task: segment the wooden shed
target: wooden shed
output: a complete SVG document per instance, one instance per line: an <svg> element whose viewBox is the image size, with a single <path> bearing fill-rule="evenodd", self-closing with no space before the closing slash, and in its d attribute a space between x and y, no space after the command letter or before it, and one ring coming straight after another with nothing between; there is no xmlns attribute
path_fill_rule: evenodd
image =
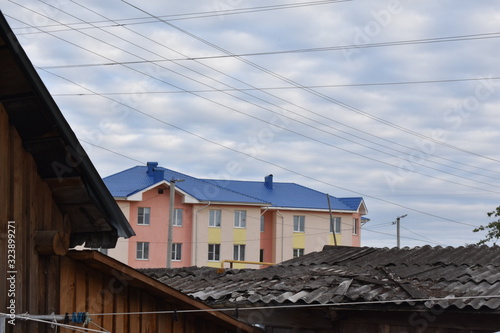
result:
<svg viewBox="0 0 500 333"><path fill-rule="evenodd" d="M76 327L85 326L98 332L258 332L255 328L217 311L96 251L75 251L69 249L81 244L93 248L113 248L119 237L132 237L134 232L118 207L68 124L30 62L2 14L0 12L0 304L0 332L73 332ZM54 326L46 322L55 321Z"/></svg>

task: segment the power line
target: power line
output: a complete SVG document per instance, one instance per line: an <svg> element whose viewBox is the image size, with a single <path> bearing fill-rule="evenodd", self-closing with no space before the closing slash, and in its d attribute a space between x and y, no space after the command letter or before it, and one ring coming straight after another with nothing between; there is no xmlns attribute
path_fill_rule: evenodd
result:
<svg viewBox="0 0 500 333"><path fill-rule="evenodd" d="M204 140L210 142L215 143L214 141L208 140L207 139L202 137L198 135L194 135ZM222 145L218 144L219 146L227 148L227 146ZM162 121L162 122L171 126L173 125L166 123ZM240 151L234 150L236 152L241 153ZM269 162L262 160L261 161L269 163ZM255 157L248 155L253 158ZM350 190L349 190L347 191L354 192ZM143 114L145 113L141 112L139 113L143 113ZM307 177L305 178L309 178L311 177ZM117 101L113 100L114 101L116 102ZM292 172L293 171L289 170L290 171ZM339 187L337 186L336 186L334 187ZM112 100L111 98L110 100ZM128 105L127 107L129 107ZM294 173L296 173L295 171Z"/></svg>
<svg viewBox="0 0 500 333"><path fill-rule="evenodd" d="M315 139L311 137L292 130L285 127L280 127L283 129L294 134L301 136L310 140L315 141L340 150L379 162L380 163L395 167L398 167L384 161L379 160L360 154L358 154L350 150L346 149L336 146L330 144L324 141ZM386 152L340 136L334 134L320 129L316 127L310 125L298 120L287 117L289 119L293 121L297 122L301 124L323 132L330 135L338 137L348 141L362 146L388 155L397 158L399 157L397 156ZM198 94L193 94L196 96L219 105L229 108L231 110L252 118L268 124L270 124L264 120L247 113L237 110L237 109L228 107L212 100L201 96ZM125 65L124 67L131 69L144 75L146 75L161 82L171 85L179 89L183 90L184 89L171 84L138 70L134 69L129 66ZM471 186L452 181L443 179L420 172L416 172L428 177L446 181L448 182L457 184L463 186L469 187ZM421 163L415 163L417 164L437 171L446 173L452 175L451 173L447 172L425 165ZM459 177L461 178L477 182L489 186L494 186L490 183L482 182L478 180L474 180L463 177ZM229 95L231 96L253 105L258 106L254 103L247 101L233 95ZM295 112L294 114L315 122L322 124L313 119L303 116ZM108 43L87 34L83 34L111 46L113 46ZM337 130L355 137L361 139L360 137L354 134L343 131L336 129ZM457 168L450 166L446 167L453 168L470 173L474 173L473 172ZM385 147L396 151L404 154L406 152L395 150L395 149L384 146ZM167 69L177 74L188 77L170 69ZM78 19L77 17L69 13L65 12L66 14ZM97 14L100 15L84 6L80 5L84 8ZM122 51L130 54L136 56L125 50L118 48ZM265 108L264 109L270 112L277 113L269 109ZM496 178L478 174L478 175L491 178L496 179ZM195 80L197 83L202 83L196 80ZM52 5L45 3L54 8ZM311 112L313 112L306 109L303 109ZM217 81L220 83L225 84L219 81ZM436 162L432 163L441 164ZM279 106L272 104L277 107ZM115 36L117 35L111 34ZM105 58L107 57L101 56ZM168 68L162 67L166 69ZM292 111L286 110L290 112ZM369 141L373 143L375 142Z"/></svg>
<svg viewBox="0 0 500 333"><path fill-rule="evenodd" d="M411 233L412 233L417 236L427 240L435 244L440 244L434 240L431 239L427 237L413 231L401 225L400 226L401 228Z"/></svg>
<svg viewBox="0 0 500 333"><path fill-rule="evenodd" d="M242 57L236 55L202 38L191 33L186 30L176 26L174 24L167 22L135 5L131 4L124 0L120 0L133 8L134 8L183 33L203 43L212 47L228 56L233 57L247 64L268 74L295 86L300 87L304 90L316 96L320 97L337 105L386 125L407 133L433 142L440 145L459 151L489 160L491 161L500 162L500 160L469 151L464 149L433 138L426 136L402 126L393 123L351 106L345 103L311 89L306 88L302 85L294 81L265 68Z"/></svg>
<svg viewBox="0 0 500 333"><path fill-rule="evenodd" d="M220 312L233 312L236 310L242 311L253 310L287 309L296 308L330 307L333 306L338 307L349 306L370 305L412 303L429 302L435 302L446 301L446 302L462 300L463 301L470 300L483 299L500 298L500 295L495 295L458 296L454 296L422 298L399 299L387 300L363 301L358 301L334 303L328 303L300 304L298 303L282 305L250 306L246 307L244 306L221 308L187 309L155 311L118 312L111 312L93 313L88 315L92 317L103 316L118 316L141 315L173 314L180 313ZM33 320L33 318L22 318L25 316L16 315L16 317L29 320ZM9 315L5 313L0 313L1 316L9 317ZM51 322L46 322L50 324Z"/></svg>
<svg viewBox="0 0 500 333"><path fill-rule="evenodd" d="M398 156L393 155L383 151L377 149L343 137L336 135L332 133L321 130L318 128L292 118L287 117L287 118L306 126L319 130L327 134L335 136L356 144L361 145L367 148L372 149L385 154L398 158ZM339 147L331 145L323 141L317 140L309 136L306 136L298 132L290 130L286 128L282 128L288 131L297 135L302 136L311 140L319 142L344 151L352 154L353 152L350 150L343 149ZM496 178L466 170L447 165L446 167L455 169L469 173L478 175L489 178L496 179ZM260 121L266 122L266 121L246 113L237 110L233 108L229 108L232 110L242 114ZM451 173L438 169L424 165L421 163L415 163L425 167L452 175ZM487 183L476 180L469 179L465 177L459 177L480 183L485 185L492 186L490 183ZM348 132L340 130L341 129L336 129L337 130L351 136L356 137L363 140L362 138L358 136ZM306 119L317 122L318 124L322 124L313 119L306 117L296 113L293 113ZM405 154L406 153L389 147L378 144L379 145L392 150ZM145 75L143 72L133 69L129 66L123 66ZM86 35L109 45L113 46L108 43L86 34ZM256 106L258 105L245 100L239 99L243 101L251 104ZM97 13L84 6L79 5L99 15L101 15ZM426 175L428 174L419 173L432 178L436 178L437 177ZM188 77L177 72L173 71L175 73L183 76L187 78ZM383 164L388 164L384 162L374 159L374 160L379 162ZM265 108L264 109L270 112L274 112L272 110ZM446 166L437 162L431 161L433 163ZM77 17L66 12L65 13L74 17L78 19ZM362 155L359 156L371 159L369 157ZM202 98L199 94L193 94L196 96ZM169 84L163 80L158 80L164 83ZM130 52L120 49L125 52L132 54ZM237 98L239 98L231 94L230 96ZM301 108L309 112L313 112L309 110ZM468 186L460 183L456 183L461 185ZM205 98L207 100L213 102L212 100ZM149 76L154 79L158 79L157 78ZM178 89L183 89L179 87L175 87ZM329 128L335 129L333 127L329 126ZM87 49L86 49L86 51L93 52ZM375 136L379 139L383 139L382 138ZM408 147L402 146L409 149L412 149ZM364 139L365 140L374 143L374 142ZM113 36L117 37L116 35L112 34ZM217 81L221 84L223 82ZM278 105L273 104L274 107ZM298 105L292 104L296 107ZM389 141L393 144L395 142ZM189 78L193 81L194 79ZM371 135L371 134L364 132L365 133ZM52 6L50 5L46 3L47 5ZM182 67L189 69L183 66ZM197 81L195 82L202 83ZM144 37L146 36L140 35ZM78 45L72 44L76 46ZM166 69L168 68L162 67ZM167 69L171 71L171 69ZM290 112L292 111L286 110ZM441 180L443 179L437 178Z"/></svg>
<svg viewBox="0 0 500 333"><path fill-rule="evenodd" d="M401 238L418 241L420 242L427 243L430 241L432 243L437 245L441 245L442 244L428 239L426 240L419 239L405 236L400 236L400 238ZM389 236L394 237L396 237L396 235L389 233L381 232L366 228L363 228L364 231L372 232L375 233ZM422 237L424 236L419 236ZM428 237L423 237L426 238Z"/></svg>
<svg viewBox="0 0 500 333"><path fill-rule="evenodd" d="M171 21L195 19L232 15L279 10L330 4L355 1L353 0L325 0L323 1L314 1L298 3L273 5L252 7L243 8L225 9L210 11L164 15L158 16L165 20ZM87 24L95 25L99 24L99 28L112 27L124 27L130 25L138 25L143 24L156 23L158 20L150 20L150 17L138 17L136 18L130 18L111 20L107 19L98 21L84 22ZM50 31L53 32L58 32L74 30L89 29L94 29L94 26L78 28L82 23L68 23L66 28ZM45 29L57 27L61 27L61 24L52 24L52 25L17 27L13 28L13 30L17 30L29 28L38 28ZM30 32L18 33L18 35L35 34L44 33L40 31ZM114 23L109 25L101 25L101 24L110 22ZM138 22L129 22L131 21L140 21Z"/></svg>
<svg viewBox="0 0 500 333"><path fill-rule="evenodd" d="M405 85L422 84L448 83L491 80L499 80L500 76L491 76L489 77L465 78L432 80L410 81L386 82L358 83L346 84L303 85L306 88L316 89L323 88L335 88L352 87L375 86ZM140 93L149 94L176 94L189 92L204 93L227 91L236 91L240 92L245 91L285 90L289 89L293 90L302 88L294 86L276 86L274 87L237 88L210 89L187 91L145 91ZM89 64L58 65L52 66L37 66L38 69L56 69L79 68L91 67L108 66L128 64L147 63L151 63L167 61L174 61L172 60L145 61L147 62L138 61L124 62ZM103 95L121 95L134 94L134 93L122 91L123 92L99 92ZM92 94L63 93L56 93L52 96L79 96L90 95Z"/></svg>

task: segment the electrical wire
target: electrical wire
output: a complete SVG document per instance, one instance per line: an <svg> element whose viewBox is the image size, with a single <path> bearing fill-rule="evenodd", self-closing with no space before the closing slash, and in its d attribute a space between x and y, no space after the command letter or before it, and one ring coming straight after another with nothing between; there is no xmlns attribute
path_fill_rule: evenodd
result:
<svg viewBox="0 0 500 333"><path fill-rule="evenodd" d="M396 129L421 138L428 140L445 147L486 159L491 161L500 162L500 160L472 152L436 139L426 136L402 126L396 124L349 105L333 98L306 87L292 80L263 67L244 58L236 55L220 47L169 22L165 21L151 13L148 12L139 7L124 0L120 0L133 8L134 8L183 33L223 53L227 56L237 59L276 78L298 87L316 96L324 99L351 111ZM495 37L500 37L500 35Z"/></svg>
<svg viewBox="0 0 500 333"><path fill-rule="evenodd" d="M429 138L434 142L439 144L444 145L450 148L459 150L470 154L471 153L480 157L488 159L498 161L482 155L467 151L459 147L453 146L444 142L435 139ZM127 1L121 1L137 9L160 21L168 24L173 27L190 35L193 37L197 37L191 34L190 34L185 31L170 24L166 21L143 10L138 7L126 2ZM449 37L445 37L437 38L437 40L447 40L454 39L459 40L465 38L481 38L478 36L489 35L487 34L477 34L473 35L469 35ZM417 134L421 137L425 137L418 133L412 131L406 128L405 131L411 134L412 132L415 136ZM199 38L196 39L204 41L204 42L209 45L212 44ZM423 40L417 40L420 42L431 40L432 39L425 39ZM227 55L232 56L236 56L226 51ZM400 125L394 128L404 129ZM360 114L366 114L365 112L361 112ZM400 41L393 43L402 43ZM369 118L376 119L373 116ZM241 60L237 55L236 57ZM360 110L357 110L358 114ZM378 119L379 121L384 119ZM492 34L497 34L495 33L489 33ZM386 123L388 122L384 121Z"/></svg>
<svg viewBox="0 0 500 333"><path fill-rule="evenodd" d="M204 18L218 16L216 17L231 15L278 10L331 4L335 3L350 2L355 0L325 0L323 1L314 1L288 4L272 5L253 7L228 9L200 12L165 15L158 16L164 19L170 21L194 19ZM156 23L156 20L152 20L148 17L140 17L136 18L129 18L113 20L113 24L109 25L100 25L103 23L108 23L112 20L106 20L87 22L88 24L97 25L102 28L107 27L124 27L130 25L134 25ZM72 29L66 28L55 30L50 31L52 32L58 32L83 29L94 29L91 27L75 28L81 23L67 24ZM60 23L51 25L35 26L37 28L46 29L56 27L61 27ZM26 32L17 34L17 35L36 34L43 33L39 31L35 31L30 33ZM27 27L16 27L12 30L19 30L33 27L25 26ZM126 23L130 21L138 21L138 22Z"/></svg>
<svg viewBox="0 0 500 333"><path fill-rule="evenodd" d="M484 295L480 296L464 296L417 298L388 300L364 301L352 302L318 304L320 303L311 304L274 305L262 306L251 306L247 307L243 306L223 308L197 309L183 310L150 311L140 312L128 312L106 313L89 314L92 316L107 316L128 315L161 314L188 313L211 312L222 312L240 310L258 310L281 309L301 308L322 307L339 307L361 305L394 304L429 302L438 302L443 301L447 302L461 300L468 300L496 298L500 298L500 295Z"/></svg>
<svg viewBox="0 0 500 333"><path fill-rule="evenodd" d="M412 233L417 236L422 237L422 238L435 244L439 244L440 243L427 237L413 231L401 225L400 226L401 228L411 233Z"/></svg>
<svg viewBox="0 0 500 333"><path fill-rule="evenodd" d="M393 157L398 158L398 156L391 154L369 146L354 141L322 130L324 132L327 134L342 138L348 141L365 147L388 155ZM292 131L286 128L281 128L290 131L296 135L303 136L308 139L319 142L344 151L353 154L352 150L345 149L335 146L333 146L323 141L317 140L309 136L305 136L296 131ZM446 166L448 167L471 173L482 176L486 177L490 177L489 176L476 173L451 166ZM493 184L470 179L465 177L460 177L468 180L473 181L489 186L494 186ZM432 169L438 171L443 172L445 171L428 166L427 166L419 162L415 163L424 167ZM266 122L266 121L246 113L242 113L245 115L260 121ZM306 126L317 129L317 128L299 121L295 119L289 118L290 119L298 122ZM380 163L387 164L383 161L378 160L374 159ZM69 13L65 12L67 14L78 19L77 17ZM41 1L52 7L58 9L51 5L46 3L47 2ZM453 183L460 184L449 180L445 180ZM233 109L231 110L241 113L240 111ZM344 133L355 136L351 133L345 132ZM359 156L367 158L364 154ZM443 164L436 162L432 162L437 164L444 165ZM91 10L87 8L87 7L80 5L88 10ZM269 109L265 109L271 112L273 111ZM128 52L122 49L120 49L124 52ZM401 151L397 151L401 153L406 153ZM445 172L451 175L453 175L449 172ZM99 15L101 15L93 11L91 11ZM177 71L173 73L179 74ZM420 173L427 176L430 175ZM435 178L434 176L430 176L431 178ZM258 105L249 102L256 106ZM176 87L180 90L182 88ZM490 178L496 179L497 178L491 177ZM236 96L230 95L232 96L237 98ZM310 118L306 119L314 120ZM440 178L436 179L444 180ZM304 116L294 113L297 115ZM247 102L249 101L241 100ZM464 186L468 186L463 184L462 184ZM195 82L202 83L197 81ZM199 95L195 95L199 97ZM386 147L390 149L392 148ZM103 40L98 40L101 41ZM221 83L223 82L218 82ZM276 106L278 105L273 105ZM398 166L393 166L396 167Z"/></svg>
<svg viewBox="0 0 500 333"><path fill-rule="evenodd" d="M431 302L446 302L462 300L464 301L480 299L480 300L500 298L500 295L496 295L467 296L455 296L420 298L386 300L364 301L333 303L296 304L286 305L249 306L247 307L243 306L219 308L189 309L168 310L158 311L146 311L124 312L96 313L89 314L89 316L95 317L102 316L118 316L141 315L173 314L178 313L192 313L215 312L233 312L237 309L242 311L251 310L291 309L300 308L327 307L341 307L365 305L393 304ZM98 331L90 329L85 329L95 332L105 333L108 331ZM54 322L49 322L41 321L45 323L52 324ZM9 316L4 313L0 313L0 315ZM62 327L63 324L56 323ZM74 326L70 326L69 328L74 328Z"/></svg>
<svg viewBox="0 0 500 333"><path fill-rule="evenodd" d="M109 333L109 331L103 330L95 330L93 329L76 326L50 321L33 318L28 314L23 314L21 315L15 315L16 320L17 319L26 320L40 323L47 324L63 328L65 328L69 329L73 331L82 332L88 332L105 333ZM5 313L0 313L1 316L10 317L10 315Z"/></svg>
<svg viewBox="0 0 500 333"><path fill-rule="evenodd" d="M413 240L425 243L429 243L430 242L437 245L441 245L443 244L435 241L433 241L431 240L426 237L418 235L421 237L427 238L424 240L411 237L405 236L400 236L400 238L404 239ZM389 236L396 238L397 236L393 234L377 231L368 228L364 228L361 230Z"/></svg>
<svg viewBox="0 0 500 333"><path fill-rule="evenodd" d="M488 77L466 78L432 80L410 81L386 82L340 84L307 85L303 87L314 89L323 88L336 88L353 87L376 86L404 85L423 84L448 83L475 81L499 80L500 76L492 76ZM177 94L189 92L202 93L209 93L225 91L235 91L239 92L248 91L255 91L301 89L300 87L290 86L277 86L273 87L236 88L205 89L203 90L181 91L176 90L166 91L146 91L140 92L146 94ZM58 69L79 68L128 64L146 63L141 61L132 61L128 62L91 64L58 65L50 66L36 66L40 69ZM124 95L135 94L131 92L121 91L115 92L99 92L103 95ZM53 93L52 96L81 96L90 95L92 94L66 93ZM150 60L146 62L148 63L153 63L158 61ZM169 60L159 60L158 62L171 61Z"/></svg>
<svg viewBox="0 0 500 333"><path fill-rule="evenodd" d="M357 144L361 145L370 149L373 149L377 151L397 158L399 156L393 155L388 153L369 146L365 145L362 144L331 133L323 131L324 132L328 134L336 136ZM496 179L493 177L488 177L490 176L480 174L454 167L450 166L446 166L448 167L471 173L478 175ZM494 186L490 183L482 182L477 180L473 180L465 177L460 177L462 178L481 183L485 185L492 186ZM418 164L425 167L436 170L437 171L443 172L445 171L442 170L427 166L421 163L416 163ZM316 140L309 136L304 137L321 143L329 145L328 143L321 141ZM331 146L338 149L345 150L343 151L350 153L354 153L350 150L344 149L334 146L330 145ZM258 120L263 121L263 120L256 117L254 117L248 114L242 113L244 114ZM295 131L290 131L293 133L302 136L304 136ZM76 18L78 18L77 17L68 13L65 13ZM302 122L299 122L307 126L309 126L311 125L309 125ZM382 161L376 160L377 161L386 164L388 164ZM436 162L432 162L437 164L444 165L443 164ZM347 134L352 135L351 133L344 132ZM445 172L451 175L453 175L451 173L447 172ZM122 49L121 49L122 51L126 52L128 52ZM240 112L238 111L233 109L233 111ZM405 152L399 151L400 153L404 153ZM362 155L361 156L366 158L366 156ZM424 175L429 176L429 175L421 173ZM431 178L435 178L436 177L430 176ZM441 180L443 180L440 178L436 178ZM396 168L397 166L392 165ZM100 40L98 40L102 42L104 41ZM387 148L391 149L392 148L386 147ZM462 184L464 186L468 186L463 184ZM462 183L458 183L456 184L460 184ZM179 87L176 88L180 89ZM201 96L196 95L199 97ZM316 128L314 127L311 126L313 128ZM287 130L286 128L283 129ZM293 120L296 121L298 120ZM455 183L457 182L452 182Z"/></svg>

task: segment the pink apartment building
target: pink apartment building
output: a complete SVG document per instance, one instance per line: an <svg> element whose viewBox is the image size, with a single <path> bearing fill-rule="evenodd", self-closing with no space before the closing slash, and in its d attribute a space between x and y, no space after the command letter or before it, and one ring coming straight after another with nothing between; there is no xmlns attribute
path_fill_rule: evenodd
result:
<svg viewBox="0 0 500 333"><path fill-rule="evenodd" d="M120 239L115 249L110 250L108 254L135 268L151 268L166 267L168 255L170 251L172 267L201 266L221 267L222 260L235 260L255 262L279 262L308 253L321 250L324 245L333 245L336 241L338 245L360 246L361 222L367 212L363 198L338 198L329 196L333 217L331 221L326 194L294 183L274 182L272 174L259 181L247 181L208 179L197 178L158 166L157 162L148 162L147 166L137 166L104 178L105 183L137 234L133 239ZM175 182L174 216L172 230L172 248L168 251L168 229L170 209L170 184ZM245 267L248 265L239 263L234 267Z"/></svg>

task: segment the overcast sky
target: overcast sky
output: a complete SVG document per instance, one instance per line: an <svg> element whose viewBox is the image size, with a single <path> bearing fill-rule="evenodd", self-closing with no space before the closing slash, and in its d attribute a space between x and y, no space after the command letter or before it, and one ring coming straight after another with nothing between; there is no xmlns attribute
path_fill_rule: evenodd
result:
<svg viewBox="0 0 500 333"><path fill-rule="evenodd" d="M56 1L2 0L0 7L37 70L102 177L133 166L156 160L160 165L196 177L247 180L260 180L272 173L276 182L294 182L339 197L364 196L371 221L364 226L362 246L396 246L396 227L391 223L401 215L401 245L410 247L426 245L459 246L478 242L484 234L472 233L473 227L490 222L485 213L500 205L500 119L498 115L500 103L500 5L498 1L406 0L296 1L286 0L124 1L110 0Z"/></svg>

